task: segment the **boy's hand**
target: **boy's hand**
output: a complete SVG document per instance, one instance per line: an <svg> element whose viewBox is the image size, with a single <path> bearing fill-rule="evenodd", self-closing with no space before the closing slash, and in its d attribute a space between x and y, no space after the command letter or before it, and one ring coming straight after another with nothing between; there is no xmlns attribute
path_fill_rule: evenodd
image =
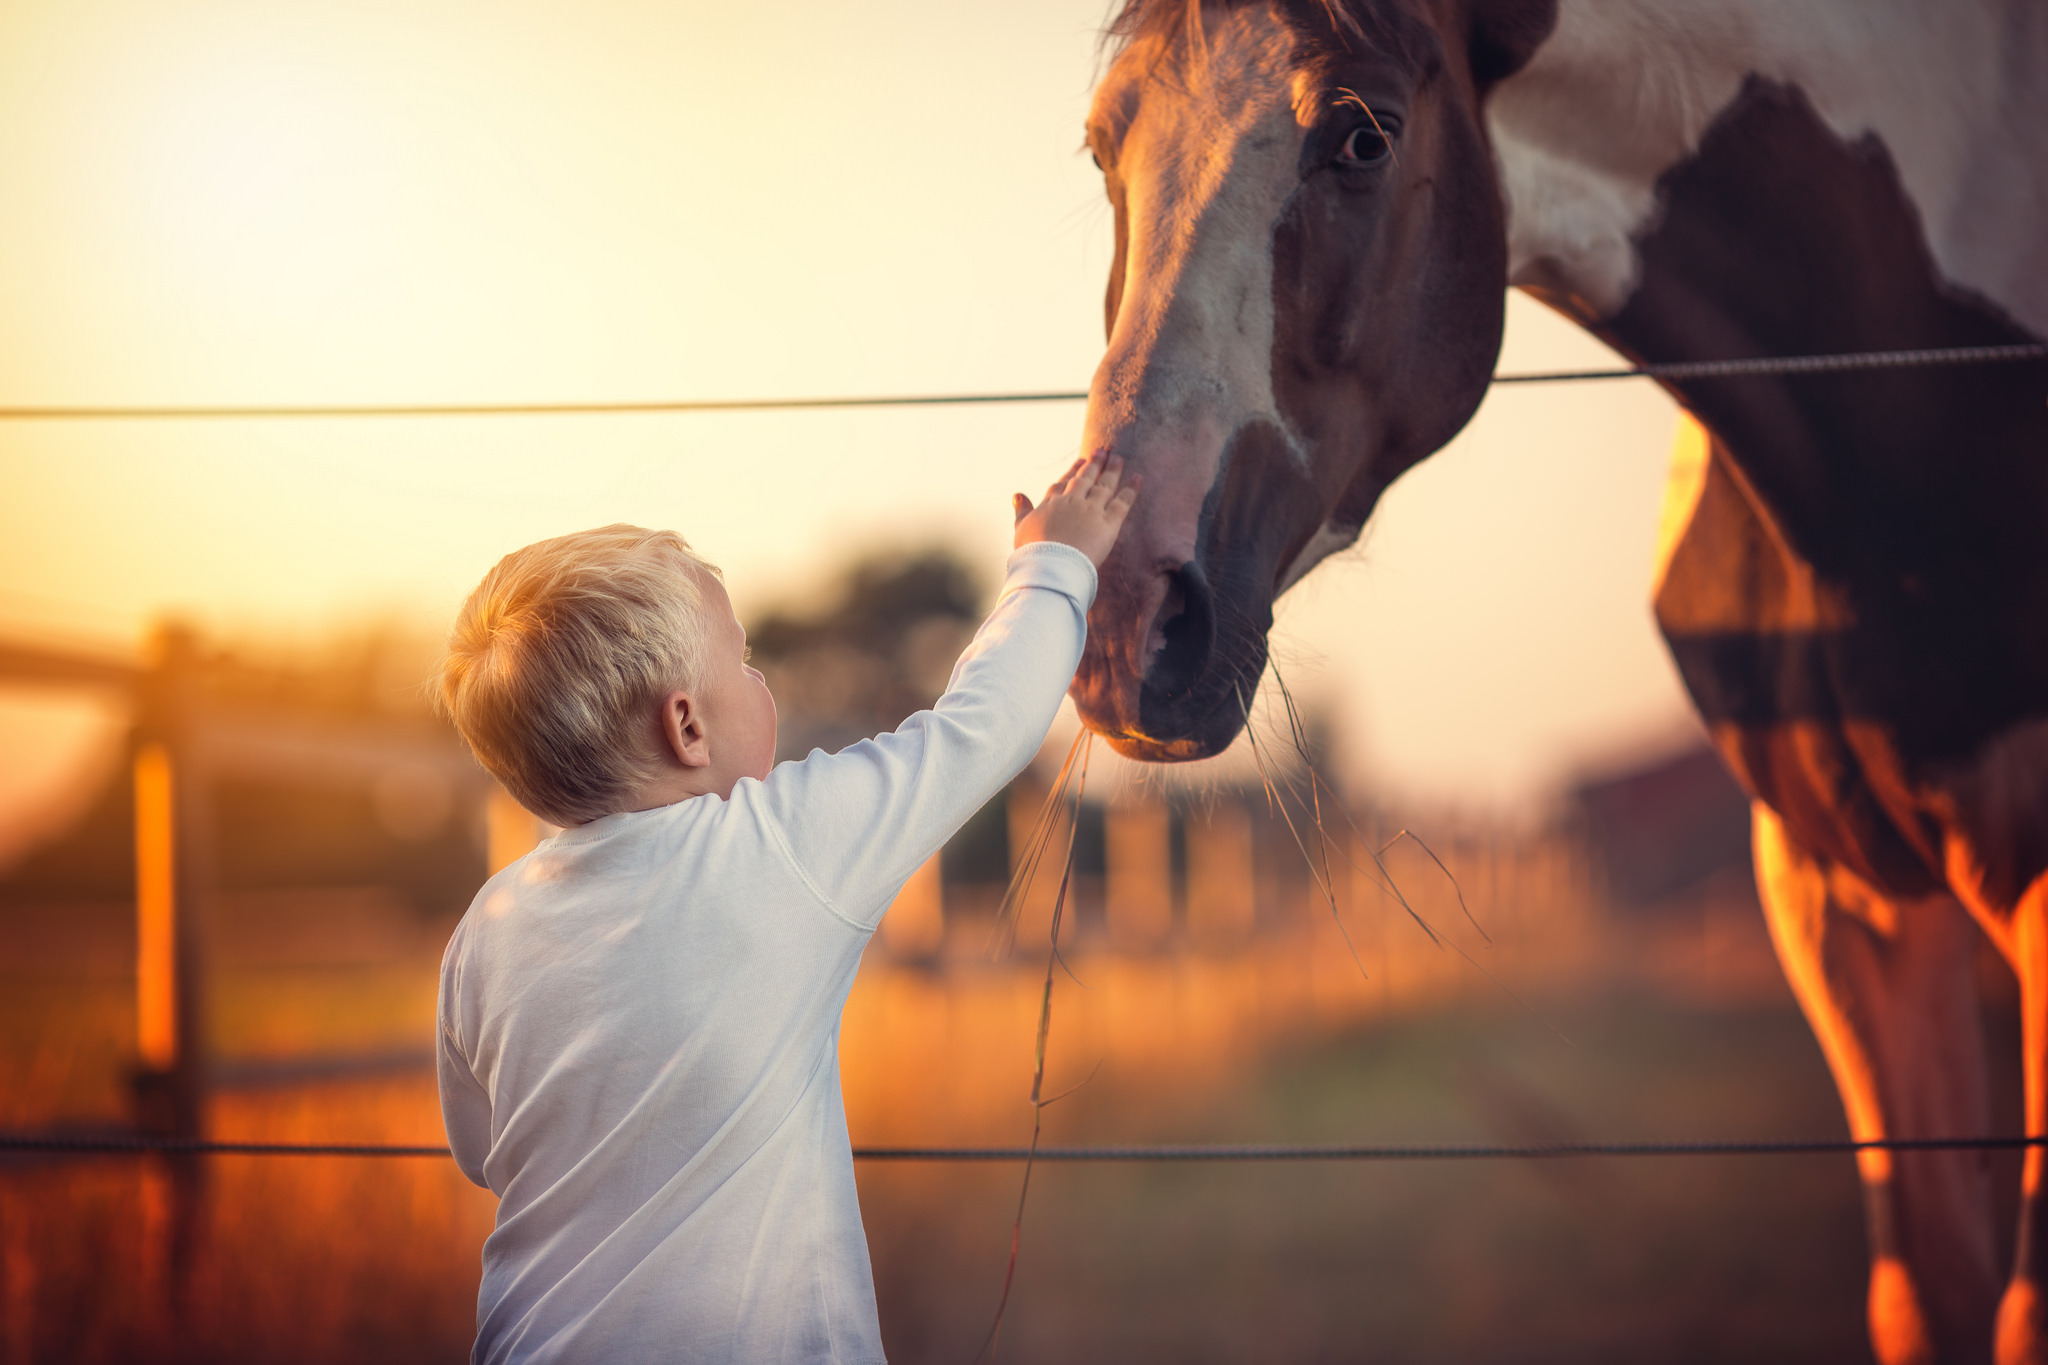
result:
<svg viewBox="0 0 2048 1365"><path fill-rule="evenodd" d="M1143 483L1138 475L1123 483L1121 458L1099 454L1076 462L1063 477L1052 485L1036 508L1022 492L1012 496L1016 518L1014 547L1040 541L1057 541L1081 550L1099 570L1108 556Z"/></svg>

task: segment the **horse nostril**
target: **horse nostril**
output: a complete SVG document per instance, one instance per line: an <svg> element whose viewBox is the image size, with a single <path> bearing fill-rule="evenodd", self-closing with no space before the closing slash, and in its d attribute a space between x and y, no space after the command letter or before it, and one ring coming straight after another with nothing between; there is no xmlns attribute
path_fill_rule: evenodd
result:
<svg viewBox="0 0 2048 1365"><path fill-rule="evenodd" d="M1169 696L1185 693L1194 685L1214 645L1215 621L1212 596L1199 571L1190 565L1168 573L1168 587L1154 626L1155 646L1144 679L1146 690Z"/></svg>

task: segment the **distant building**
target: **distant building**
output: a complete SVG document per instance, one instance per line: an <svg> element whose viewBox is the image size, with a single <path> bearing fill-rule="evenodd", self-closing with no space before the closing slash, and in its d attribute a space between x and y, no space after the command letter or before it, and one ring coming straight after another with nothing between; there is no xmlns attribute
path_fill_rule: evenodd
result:
<svg viewBox="0 0 2048 1365"><path fill-rule="evenodd" d="M1750 864L1750 801L1711 747L1700 745L1669 757L1580 784L1570 793L1570 801L1585 830L1589 853L1614 910L1645 911L1672 903L1722 873L1738 871L1746 878Z"/></svg>

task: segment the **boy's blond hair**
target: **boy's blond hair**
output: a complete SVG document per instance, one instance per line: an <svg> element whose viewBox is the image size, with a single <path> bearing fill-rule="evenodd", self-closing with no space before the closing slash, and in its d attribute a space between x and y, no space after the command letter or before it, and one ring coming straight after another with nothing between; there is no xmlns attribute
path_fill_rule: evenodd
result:
<svg viewBox="0 0 2048 1365"><path fill-rule="evenodd" d="M623 809L624 795L659 765L652 734L653 707L672 689L695 692L704 680L709 624L704 618L703 574L719 574L676 533L616 524L532 544L503 558L473 591L456 620L439 676L439 703L482 763L526 809L557 825L576 825Z"/></svg>

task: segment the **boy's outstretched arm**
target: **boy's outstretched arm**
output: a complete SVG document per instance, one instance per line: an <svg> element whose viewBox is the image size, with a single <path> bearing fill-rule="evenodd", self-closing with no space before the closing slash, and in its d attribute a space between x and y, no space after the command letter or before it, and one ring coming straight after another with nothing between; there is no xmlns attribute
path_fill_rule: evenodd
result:
<svg viewBox="0 0 2048 1365"><path fill-rule="evenodd" d="M1136 481L1123 482L1120 462L1099 457L1075 463L1036 506L1020 495L1014 499L1016 545L998 601L957 665L943 697L895 730L829 755L819 753L771 771L762 793L792 857L833 911L852 924L871 929L907 877L1030 761L1044 740L1080 660L1098 564L1107 558L1137 493Z"/></svg>

